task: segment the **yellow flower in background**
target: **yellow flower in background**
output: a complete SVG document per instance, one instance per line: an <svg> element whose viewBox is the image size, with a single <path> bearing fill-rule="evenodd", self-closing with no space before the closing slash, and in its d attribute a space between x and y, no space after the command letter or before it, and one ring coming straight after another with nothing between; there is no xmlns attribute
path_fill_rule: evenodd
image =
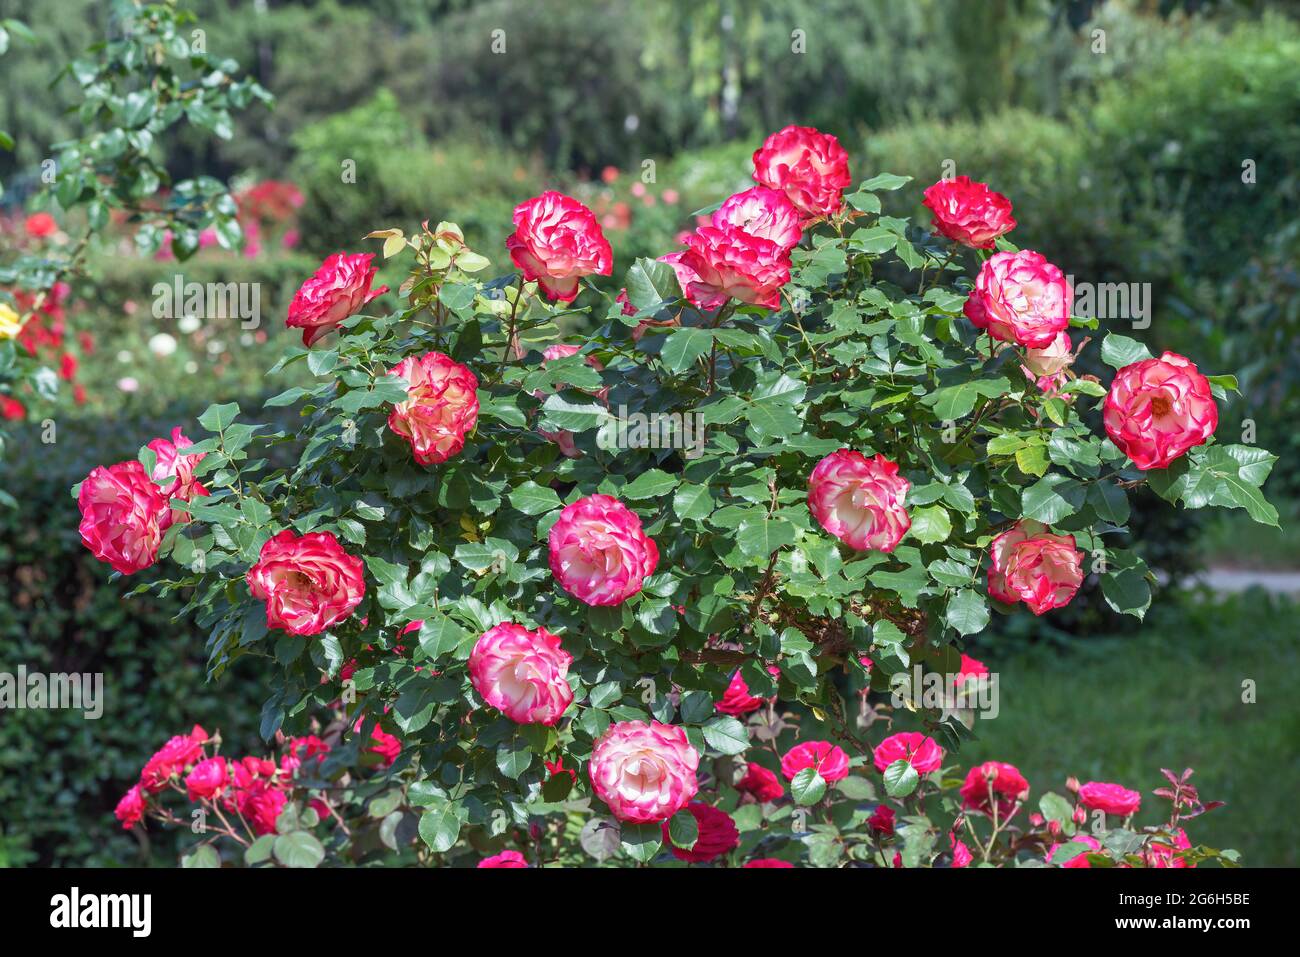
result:
<svg viewBox="0 0 1300 957"><path fill-rule="evenodd" d="M0 303L0 340L16 338L22 328L19 314L10 306L5 303Z"/></svg>

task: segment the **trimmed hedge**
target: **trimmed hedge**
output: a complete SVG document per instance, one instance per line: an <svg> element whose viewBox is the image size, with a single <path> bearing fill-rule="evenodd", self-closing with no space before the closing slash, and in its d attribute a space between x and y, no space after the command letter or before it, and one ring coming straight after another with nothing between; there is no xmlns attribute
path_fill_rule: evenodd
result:
<svg viewBox="0 0 1300 957"><path fill-rule="evenodd" d="M240 662L220 683L206 684L204 637L190 621L175 621L185 596L123 598L124 582L112 587L106 581L107 570L79 543L77 505L67 491L96 465L134 457L141 443L193 418L202 408L178 406L155 418L61 421L55 444L42 445L35 426L19 430L0 481L22 504L17 510L0 510L0 577L6 584L0 595L0 672L15 673L21 663L30 672L103 673L104 711L96 721L69 710L20 710L0 716L0 865L173 865L188 833L171 831L123 832L111 813L118 799L138 778L142 761L171 736L186 731L196 722L221 731L231 750L264 751L257 738L257 716L264 693L241 673Z"/></svg>

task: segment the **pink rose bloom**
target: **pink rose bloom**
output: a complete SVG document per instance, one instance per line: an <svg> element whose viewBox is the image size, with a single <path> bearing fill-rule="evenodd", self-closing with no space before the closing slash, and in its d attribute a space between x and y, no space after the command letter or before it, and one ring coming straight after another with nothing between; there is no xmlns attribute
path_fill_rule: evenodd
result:
<svg viewBox="0 0 1300 957"><path fill-rule="evenodd" d="M146 808L145 799L139 784L131 787L115 806L114 815L122 824L123 829L129 830L142 819Z"/></svg>
<svg viewBox="0 0 1300 957"><path fill-rule="evenodd" d="M574 658L562 649L560 638L543 628L532 631L513 623L503 622L484 633L473 647L468 664L472 684L487 703L520 724L555 725L573 700L573 693L565 677Z"/></svg>
<svg viewBox="0 0 1300 957"><path fill-rule="evenodd" d="M698 791L696 774L700 758L682 728L657 722L628 721L613 723L595 744L589 763L589 773L594 792L620 821L635 823L653 823L666 820L686 805Z"/></svg>
<svg viewBox="0 0 1300 957"><path fill-rule="evenodd" d="M513 218L516 230L505 242L512 259L520 269L525 281L536 281L551 301L570 302L578 295L580 277L593 274L609 276L612 271L612 250L591 210L579 201L555 191L548 191L515 207Z"/></svg>
<svg viewBox="0 0 1300 957"><path fill-rule="evenodd" d="M961 686L972 677L977 678L989 675L989 669L980 661L962 653L959 671L954 680L955 685Z"/></svg>
<svg viewBox="0 0 1300 957"><path fill-rule="evenodd" d="M658 261L663 262L669 265L673 270L684 297L694 305L703 308L699 300L691 291L693 285L700 281L699 275L686 259L688 250L680 250L658 257ZM689 242L694 233L685 232L679 238L683 246Z"/></svg>
<svg viewBox="0 0 1300 957"><path fill-rule="evenodd" d="M879 804L866 823L872 832L882 836L891 836L895 830L895 811L887 805Z"/></svg>
<svg viewBox="0 0 1300 957"><path fill-rule="evenodd" d="M1140 793L1117 784L1100 782L1087 782L1079 788L1078 795L1080 804L1092 810L1100 810L1107 814L1119 817L1126 817L1135 813L1139 810L1141 799Z"/></svg>
<svg viewBox="0 0 1300 957"><path fill-rule="evenodd" d="M787 780L792 780L804 768L813 768L829 784L847 777L849 771L848 756L842 749L825 741L811 741L796 745L781 758L781 770Z"/></svg>
<svg viewBox="0 0 1300 957"><path fill-rule="evenodd" d="M330 750L330 746L315 735L292 738L285 753L281 757L280 768L285 774L291 776L302 766L304 757L309 760L315 758L317 763L323 761Z"/></svg>
<svg viewBox="0 0 1300 957"><path fill-rule="evenodd" d="M277 833L276 823L281 812L288 801L288 797L283 790L264 780L257 780L248 788L240 793L238 799L238 811L249 823L255 833L260 836Z"/></svg>
<svg viewBox="0 0 1300 957"><path fill-rule="evenodd" d="M767 240L788 251L798 244L802 235L799 211L782 191L762 186L757 186L729 197L712 216L712 225L719 228L733 227L752 236Z"/></svg>
<svg viewBox="0 0 1300 957"><path fill-rule="evenodd" d="M477 868L525 868L529 866L525 858L520 852L513 850L505 850L498 854L483 859L477 864Z"/></svg>
<svg viewBox="0 0 1300 957"><path fill-rule="evenodd" d="M780 308L780 290L790 279L790 262L788 250L769 240L748 234L733 226L709 226L701 226L688 238L688 248L677 255L679 263L697 277L682 286L688 299L702 309L713 309L723 306L729 298L771 309ZM680 283L684 273L675 266Z"/></svg>
<svg viewBox="0 0 1300 957"><path fill-rule="evenodd" d="M1153 838L1146 846L1143 853L1147 867L1158 868L1180 868L1195 867L1195 864L1190 864L1177 854L1192 847L1184 830L1180 828L1173 834L1172 843L1168 837Z"/></svg>
<svg viewBox="0 0 1300 957"><path fill-rule="evenodd" d="M884 739L874 750L873 755L874 765L878 771L884 772L888 766L899 760L907 760L918 774L926 774L938 769L941 765L944 757L944 751L934 739L919 732L900 732Z"/></svg>
<svg viewBox="0 0 1300 957"><path fill-rule="evenodd" d="M1047 861L1066 868L1090 868L1091 866L1087 856L1090 851L1100 851L1101 845L1096 839L1089 835L1080 833L1071 838L1070 842L1085 844L1091 850L1082 852L1066 861L1062 862L1053 860L1053 856L1060 844L1051 844L1046 856Z"/></svg>
<svg viewBox="0 0 1300 957"><path fill-rule="evenodd" d="M827 532L857 550L893 551L910 527L910 518L903 504L911 483L898 474L898 466L879 454L869 459L857 451L841 449L824 457L813 470L808 479L808 506L813 516Z"/></svg>
<svg viewBox="0 0 1300 957"><path fill-rule="evenodd" d="M266 602L267 628L280 629L298 635L317 635L348 617L363 599L365 590L362 561L344 551L331 532L310 533L299 536L287 528L267 541L261 548L259 560L246 575L253 596Z"/></svg>
<svg viewBox="0 0 1300 957"><path fill-rule="evenodd" d="M992 561L988 574L988 591L993 598L1006 603L1025 602L1037 616L1053 609L1067 605L1078 591L1083 579L1082 565L1083 555L1076 549L1074 536L1053 534L1041 523L1026 518L992 540L990 551Z"/></svg>
<svg viewBox="0 0 1300 957"><path fill-rule="evenodd" d="M550 567L556 578L568 593L589 606L617 605L641 590L644 580L652 575L658 563L659 553L654 541L644 534L639 517L615 498L602 494L594 494L567 505L549 532Z"/></svg>
<svg viewBox="0 0 1300 957"><path fill-rule="evenodd" d="M793 864L783 860L772 858L758 858L750 861L744 864L742 868L794 868Z"/></svg>
<svg viewBox="0 0 1300 957"><path fill-rule="evenodd" d="M1068 328L1072 301L1072 291L1061 270L1035 251L1024 250L1016 253L1006 252L995 253L981 266L974 286L964 306L964 313L977 328L988 331L992 338L1034 348L1048 347L1060 332Z"/></svg>
<svg viewBox="0 0 1300 957"><path fill-rule="evenodd" d="M952 862L951 866L954 868L965 868L972 862L973 858L972 854L968 846L956 837L955 833L950 833L950 841L952 848Z"/></svg>
<svg viewBox="0 0 1300 957"><path fill-rule="evenodd" d="M182 432L180 427L174 427L170 439L156 438L148 443L148 448L154 451L156 458L151 478L157 483L166 478L173 480L159 489L167 500L178 499L188 502L196 497L210 495L209 491L195 477L195 469L207 453L183 454L181 450L194 444ZM186 513L170 510L164 521L164 528L170 525L173 520L184 520Z"/></svg>
<svg viewBox="0 0 1300 957"><path fill-rule="evenodd" d="M791 125L769 136L753 156L754 180L761 185L783 191L804 217L804 224L813 219L838 212L842 205L842 192L851 182L848 164L848 155L835 136L811 128Z"/></svg>
<svg viewBox="0 0 1300 957"><path fill-rule="evenodd" d="M1157 359L1142 360L1117 371L1104 404L1103 421L1110 440L1141 470L1162 469L1193 447L1205 444L1218 425L1218 411L1208 381L1191 361L1180 355L1166 351Z"/></svg>
<svg viewBox="0 0 1300 957"><path fill-rule="evenodd" d="M942 179L931 186L924 192L924 204L934 212L932 225L939 233L956 242L975 248L993 249L997 238L1015 228L1017 224L1012 215L1012 204L1005 196L992 190L985 183L973 182L968 176L959 176L953 179Z"/></svg>
<svg viewBox="0 0 1300 957"><path fill-rule="evenodd" d="M150 479L139 461L132 460L107 467L95 467L82 483L78 495L78 505L82 516L79 527L82 542L99 561L106 562L123 575L129 575L155 564L165 523L171 524L167 499Z"/></svg>
<svg viewBox="0 0 1300 957"><path fill-rule="evenodd" d="M214 798L225 789L228 779L227 759L218 756L206 759L197 763L185 779L187 794L191 801Z"/></svg>
<svg viewBox="0 0 1300 957"><path fill-rule="evenodd" d="M382 766L387 767L392 765L401 753L402 748L400 740L395 736L382 730L380 726L376 723L371 732L370 744L363 749L367 752L377 754L382 758ZM364 722L364 715L357 720L353 727L353 732L359 732Z"/></svg>
<svg viewBox="0 0 1300 957"><path fill-rule="evenodd" d="M1005 821L1011 817L1021 802L1028 798L1029 784L1016 767L1004 762L989 761L971 768L960 790L964 809L992 818L995 806L999 821Z"/></svg>
<svg viewBox="0 0 1300 957"><path fill-rule="evenodd" d="M1054 379L1074 362L1072 345L1068 332L1060 331L1047 346L1039 348L1031 348L1026 351L1025 366L1029 375L1036 378L1042 388L1041 380L1045 378Z"/></svg>
<svg viewBox="0 0 1300 957"><path fill-rule="evenodd" d="M715 706L716 710L721 713L736 716L744 715L756 710L764 705L768 699L750 695L748 686L738 669L733 675L721 701L717 702Z"/></svg>
<svg viewBox="0 0 1300 957"><path fill-rule="evenodd" d="M760 803L772 802L778 799L784 794L784 790L778 778L774 772L755 762L748 762L746 774L735 785L736 789L743 794L748 794L752 796Z"/></svg>
<svg viewBox="0 0 1300 957"><path fill-rule="evenodd" d="M371 287L377 268L371 265L373 254L348 254L340 252L327 258L312 277L305 281L295 294L288 311L287 327L303 329L303 345L310 346L324 335L332 331L343 321L357 312L370 301L388 291L387 285L372 291Z"/></svg>
<svg viewBox="0 0 1300 957"><path fill-rule="evenodd" d="M203 728L196 724L188 734L174 736L147 761L141 772L140 784L146 792L155 793L163 789L171 778L182 774L186 768L195 764L203 758L203 747L209 736Z"/></svg>
<svg viewBox="0 0 1300 957"><path fill-rule="evenodd" d="M479 409L477 397L478 380L469 368L436 351L431 351L419 356L408 356L388 372L407 381L407 399L395 405L388 419L389 428L410 443L416 462L422 465L439 464L460 453L464 446L466 437L476 427Z"/></svg>
<svg viewBox="0 0 1300 957"><path fill-rule="evenodd" d="M739 844L739 832L731 816L724 811L701 802L693 801L685 808L696 820L698 832L696 843L689 849L680 848L672 844L669 838L669 824L666 820L662 823L663 841L676 859L690 863L704 863L715 859L733 850Z"/></svg>
<svg viewBox="0 0 1300 957"><path fill-rule="evenodd" d="M58 231L57 222L52 215L46 212L38 212L27 216L24 222L24 229L28 236L35 238L45 238Z"/></svg>

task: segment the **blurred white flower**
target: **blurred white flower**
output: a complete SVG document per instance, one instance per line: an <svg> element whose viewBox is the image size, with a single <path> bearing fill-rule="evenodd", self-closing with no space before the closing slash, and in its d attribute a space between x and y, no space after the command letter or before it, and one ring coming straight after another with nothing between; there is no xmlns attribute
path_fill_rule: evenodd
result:
<svg viewBox="0 0 1300 957"><path fill-rule="evenodd" d="M121 350L116 354L117 361L121 363L129 363L133 361L133 356L131 352L127 350Z"/></svg>
<svg viewBox="0 0 1300 957"><path fill-rule="evenodd" d="M198 330L202 326L202 321L199 317L187 314L181 317L178 321L178 328L181 333L186 334L190 334Z"/></svg>
<svg viewBox="0 0 1300 957"><path fill-rule="evenodd" d="M170 356L177 350L177 342L175 338L169 334L165 333L158 333L149 340L149 348L151 352L160 357Z"/></svg>
<svg viewBox="0 0 1300 957"><path fill-rule="evenodd" d="M220 340L212 340L207 344L206 348L209 353L213 355L217 355L225 351L226 348L225 343Z"/></svg>
<svg viewBox="0 0 1300 957"><path fill-rule="evenodd" d="M117 385L120 390L127 393L135 393L139 388L139 381L133 377L125 377L118 380Z"/></svg>

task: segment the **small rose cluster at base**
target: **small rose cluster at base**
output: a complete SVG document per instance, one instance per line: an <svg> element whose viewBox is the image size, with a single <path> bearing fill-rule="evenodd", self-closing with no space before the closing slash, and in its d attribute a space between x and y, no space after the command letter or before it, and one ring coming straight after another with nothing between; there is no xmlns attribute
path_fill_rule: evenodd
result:
<svg viewBox="0 0 1300 957"><path fill-rule="evenodd" d="M287 739L284 752L278 765L273 760L252 756L232 760L220 755L208 755L206 750L215 740L200 726L196 724L189 733L172 737L143 766L138 783L131 787L117 804L114 813L124 829L134 829L164 790L175 790L194 803L215 802L245 823L254 836L274 834L280 813L288 802L298 770L308 761L322 762L330 750L329 745L314 735Z"/></svg>

